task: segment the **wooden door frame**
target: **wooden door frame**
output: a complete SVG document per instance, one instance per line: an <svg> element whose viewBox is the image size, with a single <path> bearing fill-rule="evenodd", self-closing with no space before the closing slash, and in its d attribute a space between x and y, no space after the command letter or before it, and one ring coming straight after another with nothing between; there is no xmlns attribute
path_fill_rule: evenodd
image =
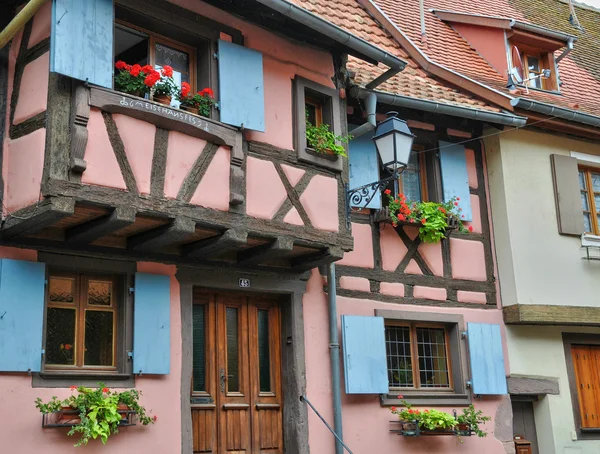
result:
<svg viewBox="0 0 600 454"><path fill-rule="evenodd" d="M253 271L243 272L226 268L179 266L176 276L180 284L180 295L182 331L181 417L182 454L193 453L193 438L190 397L188 390L191 384L193 363L192 348L192 321L193 287L197 286L216 291L230 291L281 295L287 298L287 303L281 303L281 365L282 371L283 415L284 426L283 437L284 452L302 454L309 454L308 433L308 412L306 404L299 399L306 391L306 377L304 331L302 301L309 273L293 276ZM251 288L240 288L239 283L241 278L250 280Z"/></svg>

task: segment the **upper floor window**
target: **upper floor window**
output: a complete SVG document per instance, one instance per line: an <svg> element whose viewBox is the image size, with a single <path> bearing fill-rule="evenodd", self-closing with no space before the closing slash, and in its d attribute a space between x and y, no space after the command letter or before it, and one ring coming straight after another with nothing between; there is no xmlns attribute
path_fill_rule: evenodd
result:
<svg viewBox="0 0 600 454"><path fill-rule="evenodd" d="M424 153L419 153L418 150L413 150L409 159L408 165L401 174L399 180L399 186L400 190L406 197L408 201L424 201L428 200L426 166L425 162L426 158Z"/></svg>
<svg viewBox="0 0 600 454"><path fill-rule="evenodd" d="M600 210L600 171L595 171L583 168L579 168L579 186L581 194L581 200L584 217L584 232L600 235Z"/></svg>
<svg viewBox="0 0 600 454"><path fill-rule="evenodd" d="M511 64L511 70L510 71L514 81L519 85L532 88L549 91L558 91L558 86L557 69L553 51L518 42L513 42L511 46L510 60Z"/></svg>

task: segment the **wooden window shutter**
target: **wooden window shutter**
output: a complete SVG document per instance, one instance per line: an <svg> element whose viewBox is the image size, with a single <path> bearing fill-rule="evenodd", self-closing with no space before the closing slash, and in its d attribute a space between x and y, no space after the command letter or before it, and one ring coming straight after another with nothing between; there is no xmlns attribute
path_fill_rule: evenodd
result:
<svg viewBox="0 0 600 454"><path fill-rule="evenodd" d="M349 185L351 189L375 182L380 179L379 172L379 160L377 151L373 139L373 131L371 131L351 140L349 144ZM381 193L378 192L368 204L362 207L377 209L381 208Z"/></svg>
<svg viewBox="0 0 600 454"><path fill-rule="evenodd" d="M114 23L113 0L53 0L50 47L50 71L107 88L112 88L113 64L113 37Z"/></svg>
<svg viewBox="0 0 600 454"><path fill-rule="evenodd" d="M45 263L16 260L0 259L0 371L7 372L37 372L41 370L42 358L44 305L45 295Z"/></svg>
<svg viewBox="0 0 600 454"><path fill-rule="evenodd" d="M458 207L462 209L461 214L464 215L463 221L472 221L472 214L465 149L463 145L440 141L439 144L439 152L441 171L444 201L447 201L453 197L459 197Z"/></svg>
<svg viewBox="0 0 600 454"><path fill-rule="evenodd" d="M557 154L550 155L557 216L559 234L580 236L584 230L584 226L583 211L579 187L577 159L571 157Z"/></svg>
<svg viewBox="0 0 600 454"><path fill-rule="evenodd" d="M389 391L387 375L387 365L385 341L384 321L383 317L355 316L342 316L341 321L345 379L345 390L347 394L383 394Z"/></svg>
<svg viewBox="0 0 600 454"><path fill-rule="evenodd" d="M507 385L501 334L500 329L500 325L496 324L467 323L467 336L468 340L472 387L474 395L498 395L507 394Z"/></svg>
<svg viewBox="0 0 600 454"><path fill-rule="evenodd" d="M222 122L235 126L265 132L263 63L262 53L229 42L220 40L219 45L218 63L219 69L219 100L220 118Z"/></svg>
<svg viewBox="0 0 600 454"><path fill-rule="evenodd" d="M169 276L141 273L136 273L135 278L134 306L133 369L135 374L168 374L170 370L170 280Z"/></svg>
<svg viewBox="0 0 600 454"><path fill-rule="evenodd" d="M581 422L581 428L596 428L600 427L600 394L600 385L597 362L600 360L600 347L596 347L573 345L571 349L576 382Z"/></svg>

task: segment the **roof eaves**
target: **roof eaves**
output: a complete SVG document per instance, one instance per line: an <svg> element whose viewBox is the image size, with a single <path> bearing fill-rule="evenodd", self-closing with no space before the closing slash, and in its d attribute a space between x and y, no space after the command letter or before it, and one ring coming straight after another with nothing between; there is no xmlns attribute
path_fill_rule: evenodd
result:
<svg viewBox="0 0 600 454"><path fill-rule="evenodd" d="M577 36L550 29L549 28L533 24L515 20L513 19L511 22L511 28L517 29L534 33L544 36L562 41L566 43L570 41L573 42L577 41Z"/></svg>
<svg viewBox="0 0 600 454"><path fill-rule="evenodd" d="M438 17L441 21L459 23L498 28L507 30L511 29L511 19L497 16L491 16L476 14L457 12L446 10L441 10L431 9L430 11Z"/></svg>
<svg viewBox="0 0 600 454"><path fill-rule="evenodd" d="M512 100L511 104L516 108L534 112L572 122L580 123L586 125L596 127L600 127L600 117L598 116L576 111L571 109L564 108L549 104L519 97Z"/></svg>

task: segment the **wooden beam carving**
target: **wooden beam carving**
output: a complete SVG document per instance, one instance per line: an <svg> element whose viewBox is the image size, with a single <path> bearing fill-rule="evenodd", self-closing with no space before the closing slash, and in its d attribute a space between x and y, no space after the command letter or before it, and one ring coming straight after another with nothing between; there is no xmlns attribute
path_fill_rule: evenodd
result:
<svg viewBox="0 0 600 454"><path fill-rule="evenodd" d="M238 253L238 263L240 264L247 265L259 263L268 260L280 257L292 251L294 243L293 239L288 237L280 237L268 244L261 245L242 251Z"/></svg>
<svg viewBox="0 0 600 454"><path fill-rule="evenodd" d="M223 234L198 241L194 243L188 244L183 247L183 255L190 257L203 258L245 245L248 237L247 231L235 229L228 229Z"/></svg>
<svg viewBox="0 0 600 454"><path fill-rule="evenodd" d="M68 229L65 233L65 237L67 242L73 245L89 244L95 240L134 223L136 216L136 208L126 206L116 207L111 214L84 223Z"/></svg>
<svg viewBox="0 0 600 454"><path fill-rule="evenodd" d="M344 253L341 247L333 246L314 253L292 259L290 263L293 269L299 271L307 271L320 266L328 264L341 259Z"/></svg>
<svg viewBox="0 0 600 454"><path fill-rule="evenodd" d="M84 155L88 139L88 134L87 125L89 121L90 113L90 107L89 102L90 96L89 89L82 84L77 84L74 89L72 101L71 146L71 150L70 168L72 172L81 173L86 170L87 164L84 159Z"/></svg>
<svg viewBox="0 0 600 454"><path fill-rule="evenodd" d="M184 240L195 232L196 223L193 219L183 216L175 218L172 222L166 225L129 237L127 241L127 248L133 250L150 251L159 249Z"/></svg>
<svg viewBox="0 0 600 454"><path fill-rule="evenodd" d="M70 216L74 214L75 206L75 202L73 198L63 197L52 197L32 206L23 209L9 215L3 225L1 233L2 239L7 240L22 235L31 234L39 231L51 225L62 218Z"/></svg>

